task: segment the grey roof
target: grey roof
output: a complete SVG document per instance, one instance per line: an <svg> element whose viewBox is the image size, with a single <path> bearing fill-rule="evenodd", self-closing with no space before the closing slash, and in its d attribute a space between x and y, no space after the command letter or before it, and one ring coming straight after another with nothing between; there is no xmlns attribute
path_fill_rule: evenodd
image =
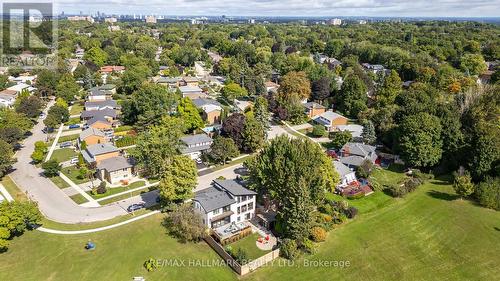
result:
<svg viewBox="0 0 500 281"><path fill-rule="evenodd" d="M200 87L196 86L180 86L179 89L183 94L196 93L203 92L203 91Z"/></svg>
<svg viewBox="0 0 500 281"><path fill-rule="evenodd" d="M104 117L110 117L115 118L117 117L117 113L115 109L104 108L106 109L98 110L86 110L81 113L81 118Z"/></svg>
<svg viewBox="0 0 500 281"><path fill-rule="evenodd" d="M92 119L87 120L86 125L90 126L91 125L99 121L101 121L107 123L111 125L111 123L103 116L95 116L91 118Z"/></svg>
<svg viewBox="0 0 500 281"><path fill-rule="evenodd" d="M87 102L86 101L84 105L86 109L90 107L96 107L101 108L108 107L117 108L118 106L116 101L114 100L105 100L105 101Z"/></svg>
<svg viewBox="0 0 500 281"><path fill-rule="evenodd" d="M181 140L183 142L187 145L189 146L203 143L212 142L214 140L207 135L205 134L197 134L195 135L190 135L182 137Z"/></svg>
<svg viewBox="0 0 500 281"><path fill-rule="evenodd" d="M317 108L324 108L322 109L327 108L315 102L306 102L308 103L305 103L302 105L308 109Z"/></svg>
<svg viewBox="0 0 500 281"><path fill-rule="evenodd" d="M102 90L112 90L116 88L116 85L112 84L107 84L100 86L99 89Z"/></svg>
<svg viewBox="0 0 500 281"><path fill-rule="evenodd" d="M338 118L347 118L339 114L332 111L327 111L319 115L315 118L315 120L321 117L330 121L334 120Z"/></svg>
<svg viewBox="0 0 500 281"><path fill-rule="evenodd" d="M79 139L82 140L86 139L88 137L93 135L100 136L104 137L105 135L103 132L97 129L93 128L87 128L87 129L81 132L79 136Z"/></svg>
<svg viewBox="0 0 500 281"><path fill-rule="evenodd" d="M351 133L352 137L357 138L361 137L363 129L363 127L362 125L354 124L351 124L347 125L338 125L337 128L338 129L342 131L348 131Z"/></svg>
<svg viewBox="0 0 500 281"><path fill-rule="evenodd" d="M102 160L97 166L98 170L99 169L107 170L108 172L117 171L123 169L130 168L134 166L135 162L132 158L126 158L122 156L116 156L118 157L114 157Z"/></svg>
<svg viewBox="0 0 500 281"><path fill-rule="evenodd" d="M334 167L335 169L341 177L343 177L349 174L354 172L347 166L341 162L336 160L334 162L333 160Z"/></svg>
<svg viewBox="0 0 500 281"><path fill-rule="evenodd" d="M158 78L157 83L176 83L180 81L182 79L179 77L163 77L163 76Z"/></svg>
<svg viewBox="0 0 500 281"><path fill-rule="evenodd" d="M375 154L376 147L373 146L360 143L359 143L350 142L345 144L342 148L342 152L347 152L351 155L356 155L364 157L369 157L373 154Z"/></svg>
<svg viewBox="0 0 500 281"><path fill-rule="evenodd" d="M212 186L206 189L201 190L195 193L195 196L193 200L199 202L206 212L210 212L217 209L230 205L237 201L233 198L226 192L217 188Z"/></svg>
<svg viewBox="0 0 500 281"><path fill-rule="evenodd" d="M102 144L97 144L88 146L86 149L90 156L94 156L104 154L118 151L118 148L110 144L106 143Z"/></svg>
<svg viewBox="0 0 500 281"><path fill-rule="evenodd" d="M218 179L214 180L215 185L222 188L226 190L230 193L235 196L246 195L256 195L257 193L244 187L244 186L237 181L233 179L229 180L221 180Z"/></svg>
<svg viewBox="0 0 500 281"><path fill-rule="evenodd" d="M338 160L340 160L340 162L348 166L353 166L357 167L361 165L365 159L365 158L355 155L350 156L342 157Z"/></svg>
<svg viewBox="0 0 500 281"><path fill-rule="evenodd" d="M196 146L190 147L184 146L180 148L182 154L186 154L196 152L202 151L206 151L210 149L211 147L211 145L203 145L201 146Z"/></svg>
<svg viewBox="0 0 500 281"><path fill-rule="evenodd" d="M88 150L85 150L81 151L83 157L87 163L91 163L95 161L94 160L92 156L86 151Z"/></svg>
<svg viewBox="0 0 500 281"><path fill-rule="evenodd" d="M195 106L200 107L207 105L214 105L222 107L222 105L217 101L213 99L203 98L197 98L192 100L195 105Z"/></svg>

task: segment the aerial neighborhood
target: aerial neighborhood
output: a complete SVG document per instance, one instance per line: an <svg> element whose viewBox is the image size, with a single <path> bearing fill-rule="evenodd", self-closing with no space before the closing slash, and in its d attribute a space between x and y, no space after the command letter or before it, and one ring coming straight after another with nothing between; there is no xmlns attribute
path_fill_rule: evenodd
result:
<svg viewBox="0 0 500 281"><path fill-rule="evenodd" d="M498 254L500 210L500 81L499 23L448 20L319 18L167 17L154 14L112 15L98 11L95 15L70 14L49 18L28 17L30 22L41 23L42 29L57 21L58 40L41 54L33 47L11 54L22 58L54 52L54 66L0 65L0 265L0 280L435 280L493 280L500 275Z"/></svg>

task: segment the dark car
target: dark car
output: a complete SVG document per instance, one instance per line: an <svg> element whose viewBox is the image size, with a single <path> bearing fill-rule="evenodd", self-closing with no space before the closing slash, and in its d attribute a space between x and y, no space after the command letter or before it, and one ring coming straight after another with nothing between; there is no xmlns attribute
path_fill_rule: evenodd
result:
<svg viewBox="0 0 500 281"><path fill-rule="evenodd" d="M68 128L71 129L75 129L80 128L80 125L76 124L72 124L74 125L69 125Z"/></svg>
<svg viewBox="0 0 500 281"><path fill-rule="evenodd" d="M139 210L143 208L145 208L145 204L143 203L137 203L139 204L134 204L130 205L127 209L128 212L131 212Z"/></svg>

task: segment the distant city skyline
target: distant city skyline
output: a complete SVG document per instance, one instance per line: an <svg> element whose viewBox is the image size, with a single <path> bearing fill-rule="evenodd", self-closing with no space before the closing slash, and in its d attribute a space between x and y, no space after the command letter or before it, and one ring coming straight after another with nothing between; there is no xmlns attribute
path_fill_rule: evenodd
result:
<svg viewBox="0 0 500 281"><path fill-rule="evenodd" d="M259 16L276 17L280 16L327 17L352 16L385 17L500 17L500 0L485 1L481 0L416 0L412 1L396 0L342 0L338 1L326 0L312 0L308 1L298 0L167 0L111 0L107 1L97 0L90 0L83 2L79 0L56 0L55 4L57 13L76 14L94 14L98 11L109 15L114 14L126 14L196 16L215 16L219 15L236 16Z"/></svg>

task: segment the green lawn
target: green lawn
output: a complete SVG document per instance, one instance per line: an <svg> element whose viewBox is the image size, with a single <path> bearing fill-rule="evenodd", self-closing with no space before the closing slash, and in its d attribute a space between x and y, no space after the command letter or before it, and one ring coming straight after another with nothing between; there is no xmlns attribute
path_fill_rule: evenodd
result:
<svg viewBox="0 0 500 281"><path fill-rule="evenodd" d="M70 185L59 176L56 176L49 179L57 186L61 189L63 189L69 187Z"/></svg>
<svg viewBox="0 0 500 281"><path fill-rule="evenodd" d="M79 193L76 194L69 197L75 202L75 203L80 204L88 202L88 201L84 196Z"/></svg>
<svg viewBox="0 0 500 281"><path fill-rule="evenodd" d="M201 261L205 263L214 261L222 262L218 255L204 242L196 244L182 244L167 235L161 224L163 215L159 214L118 228L96 233L79 235L61 235L49 234L36 231L29 232L20 237L14 238L7 253L0 254L0 280L34 280L38 281L49 280L55 281L62 280L94 281L99 280L131 280L135 276L144 276L147 281L158 280L236 280L235 274L228 267L223 265L210 267L202 266ZM185 262L185 266L166 265L153 272L149 273L143 267L143 262L150 258L163 260L176 259ZM96 250L88 251L83 248L89 239L96 244ZM194 260L200 261L200 266L193 269L188 263Z"/></svg>
<svg viewBox="0 0 500 281"><path fill-rule="evenodd" d="M17 201L25 201L28 199L27 198L26 194L22 192L14 182L9 176L4 176L1 180L2 185L3 185L9 194Z"/></svg>
<svg viewBox="0 0 500 281"><path fill-rule="evenodd" d="M350 267L303 267L304 259L298 260L295 267L269 266L258 270L242 280L494 280L500 275L498 247L500 243L500 212L483 208L472 202L457 199L450 184L436 180L431 180L403 199L399 199L393 204L364 216L360 216L353 221L331 232L327 240L318 247L318 253L312 256L307 256L307 260L349 260Z"/></svg>
<svg viewBox="0 0 500 281"><path fill-rule="evenodd" d="M69 118L69 120L64 124L67 125L73 125L81 123L81 121L79 117L72 117L74 118ZM81 128L77 128L75 129L70 129L73 130L81 130Z"/></svg>
<svg viewBox="0 0 500 281"><path fill-rule="evenodd" d="M70 110L70 115L76 115L81 113L84 109L83 105L82 104L81 106L79 102L75 102L72 106Z"/></svg>
<svg viewBox="0 0 500 281"><path fill-rule="evenodd" d="M115 187L113 188L107 187L107 189L106 193L93 195L89 192L87 192L89 195L95 199L97 199L101 198L115 194L126 191L132 189L144 186L146 185L145 181L138 181L125 186Z"/></svg>
<svg viewBox="0 0 500 281"><path fill-rule="evenodd" d="M348 199L336 194L330 193L326 194L326 198L338 201L340 200L344 200L348 202L350 206L353 206L357 208L360 214L364 214L381 208L397 201L397 200L381 191L375 191L374 193L359 199Z"/></svg>
<svg viewBox="0 0 500 281"><path fill-rule="evenodd" d="M133 197L149 191L151 191L157 188L157 186L153 186L155 187L150 187L146 189L143 189L125 194L108 199L106 199L98 202L102 205L104 205L112 203Z"/></svg>
<svg viewBox="0 0 500 281"><path fill-rule="evenodd" d="M57 149L53 151L51 158L51 160L55 160L59 162L62 162L67 161L77 156L78 154L74 149L70 148L60 148L62 149Z"/></svg>
<svg viewBox="0 0 500 281"><path fill-rule="evenodd" d="M403 172L404 168L402 165L395 164L391 164L388 169L376 168L372 173L370 177L371 180L375 180L376 181L382 185L388 186L389 185L398 183L405 178L405 176Z"/></svg>
<svg viewBox="0 0 500 281"><path fill-rule="evenodd" d="M89 182L89 179L85 177L82 179L79 178L79 169L75 166L70 166L61 169L61 172L69 178L76 184L80 184L82 183Z"/></svg>
<svg viewBox="0 0 500 281"><path fill-rule="evenodd" d="M76 129L75 131L74 129L75 133L70 135L65 136L61 136L58 140L58 143L60 143L68 141L73 141L77 139L78 139L79 135L79 134Z"/></svg>
<svg viewBox="0 0 500 281"><path fill-rule="evenodd" d="M228 245L232 247L233 251L236 252L238 248L240 248L244 250L247 254L247 258L250 260L254 260L271 251L265 251L260 249L256 247L256 242L260 235L256 233L254 233L237 241Z"/></svg>

